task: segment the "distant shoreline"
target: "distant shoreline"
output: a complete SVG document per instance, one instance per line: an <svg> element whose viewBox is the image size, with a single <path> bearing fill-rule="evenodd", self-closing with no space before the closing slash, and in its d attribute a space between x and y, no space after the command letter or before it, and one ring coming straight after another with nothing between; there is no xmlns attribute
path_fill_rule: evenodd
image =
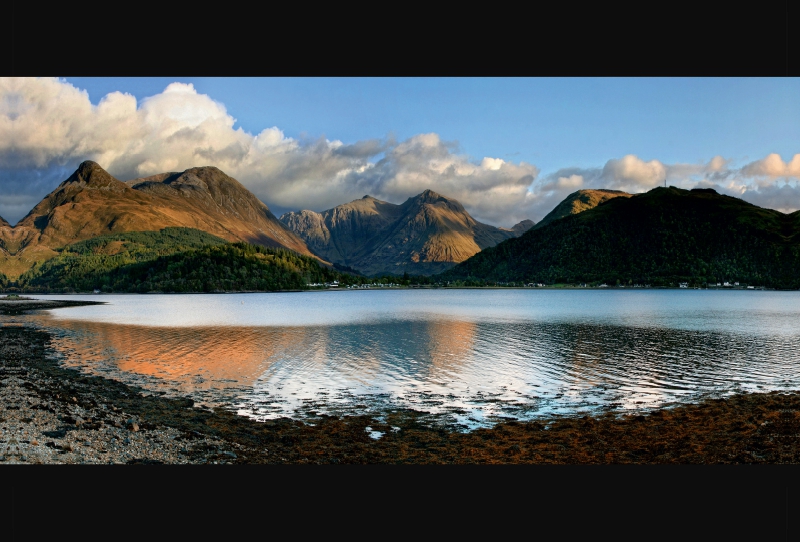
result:
<svg viewBox="0 0 800 542"><path fill-rule="evenodd" d="M207 292L163 292L159 291L145 292L103 292L99 293L87 292L24 292L25 296L48 295L70 295L93 296L122 295L196 295L200 294L209 295L233 294L274 293L293 293L365 290L380 291L390 290L394 291L409 290L540 290L558 291L569 290L585 291L589 290L608 291L677 290L726 291L800 291L796 289L729 287L684 288L665 286L639 287L624 287L610 286L606 287L556 286L525 287L521 286L441 286L419 285L418 286L388 287L321 288L280 290L215 291ZM15 293L0 291L0 296ZM0 298L0 308L4 299ZM95 304L87 300L87 304ZM48 308L58 308L54 306ZM104 302L95 302L101 304Z"/></svg>

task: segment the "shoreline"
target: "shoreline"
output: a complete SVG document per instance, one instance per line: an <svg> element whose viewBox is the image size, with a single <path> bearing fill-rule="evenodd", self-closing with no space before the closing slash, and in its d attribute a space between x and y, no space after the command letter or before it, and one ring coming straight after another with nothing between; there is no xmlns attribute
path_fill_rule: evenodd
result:
<svg viewBox="0 0 800 542"><path fill-rule="evenodd" d="M107 303L100 301L95 301L47 300L24 297L10 298L0 298L0 314L7 315L18 315L30 311L54 309L58 308L97 305L102 305Z"/></svg>
<svg viewBox="0 0 800 542"><path fill-rule="evenodd" d="M621 287L613 286L603 287L555 286L527 287L521 286L445 286L414 285L399 287L364 287L322 288L276 290L249 290L178 292L151 291L142 293L138 292L104 292L100 293L88 292L23 292L26 296L49 295L78 296L99 296L120 295L124 296L157 295L218 295L268 293L295 293L349 291L390 291L413 290L516 290L539 291L543 290L552 291L641 291L664 290L697 291L744 291L757 292L772 291L785 292L800 291L796 289L725 287L686 288L665 286L647 287ZM79 303L92 304L103 304L103 301L93 302L87 301ZM16 292L0 292L0 296L5 295L14 295ZM56 306L51 306L42 308L59 308ZM0 297L0 306L4 302Z"/></svg>
<svg viewBox="0 0 800 542"><path fill-rule="evenodd" d="M260 464L304 463L487 464L600 464L797 463L800 458L796 444L800 433L800 392L739 395L632 415L565 416L530 422L502 422L489 429L478 429L464 433L427 425L430 414L406 410L388 413L382 422L370 416L320 416L301 421L285 418L259 422L223 409L208 410L194 407L190 399L160 397L123 383L60 366L49 349L50 334L30 326L2 326L0 335L0 463L42 464L229 463ZM378 439L370 438L370 431L384 434Z"/></svg>

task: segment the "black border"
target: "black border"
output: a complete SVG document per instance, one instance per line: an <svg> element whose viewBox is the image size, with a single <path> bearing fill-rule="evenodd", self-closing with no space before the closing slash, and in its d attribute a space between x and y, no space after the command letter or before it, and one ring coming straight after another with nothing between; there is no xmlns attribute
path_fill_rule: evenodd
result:
<svg viewBox="0 0 800 542"><path fill-rule="evenodd" d="M790 29L798 8L786 1L741 5L683 1L635 7L598 4L450 6L443 16L430 5L389 4L366 6L360 12L340 5L321 10L306 4L293 8L264 4L267 13L251 12L247 5L187 6L179 15L140 5L102 5L91 8L12 3L3 42L0 76L497 76L800 76L800 54L793 53ZM231 535L255 527L258 533L276 535L288 527L295 534L350 532L367 536L387 533L510 534L519 530L528 535L613 534L624 539L683 537L787 539L796 534L800 499L792 492L800 478L800 467L778 465L761 467L735 466L622 467L618 466L517 466L495 467L409 466L262 467L258 466L182 467L2 466L0 515L7 533L66 534L76 528L92 532L108 525L116 533L156 533L164 521L168 532L206 534L218 528Z"/></svg>
<svg viewBox="0 0 800 542"><path fill-rule="evenodd" d="M116 5L101 4L89 9L72 4L48 5L14 3L10 9L10 24L2 39L5 43L1 75L27 76L353 76L800 76L800 53L794 53L790 23L797 20L797 5L787 0L770 0L744 5L697 0L675 0L670 2L636 5L608 2L586 3L449 5L372 4L361 8L339 4L324 6L263 4L260 12L255 5L229 4L208 7L187 4L178 12L168 12L166 6Z"/></svg>
<svg viewBox="0 0 800 542"><path fill-rule="evenodd" d="M227 539L253 532L266 537L353 535L366 538L384 535L477 535L482 532L498 537L520 536L566 539L612 537L616 540L707 539L796 540L800 508L796 492L800 466L544 466L457 467L453 466L342 466L86 466L2 467L3 487L0 512L5 534L67 535L71 532L107 537L120 533L150 536L156 533L181 535L224 533Z"/></svg>

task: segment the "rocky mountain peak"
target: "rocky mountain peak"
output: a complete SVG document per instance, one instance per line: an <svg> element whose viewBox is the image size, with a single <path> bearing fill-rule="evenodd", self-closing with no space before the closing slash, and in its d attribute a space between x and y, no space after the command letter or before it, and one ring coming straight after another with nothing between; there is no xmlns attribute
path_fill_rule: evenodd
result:
<svg viewBox="0 0 800 542"><path fill-rule="evenodd" d="M525 219L514 225L510 230L519 234L520 235L535 225L535 222L529 219Z"/></svg>
<svg viewBox="0 0 800 542"><path fill-rule="evenodd" d="M13 260L0 261L0 273L17 277L37 261L43 261L57 254L55 250L68 244L102 235L132 231L155 231L168 227L187 227L203 231L231 242L240 241L287 249L306 255L312 255L304 241L275 218L266 206L243 185L214 166L192 168L182 172L164 173L125 182L119 181L93 161L85 161L55 190L49 194L14 227L0 230L0 242L8 251L11 246Z"/></svg>
<svg viewBox="0 0 800 542"><path fill-rule="evenodd" d="M84 160L78 167L75 172L75 174L85 177L91 174L92 172L97 171L105 173L105 170L97 163L93 161L89 160Z"/></svg>
<svg viewBox="0 0 800 542"><path fill-rule="evenodd" d="M422 202L428 203L432 203L436 202L440 200L446 200L448 199L434 191L429 189L427 189L424 191L415 198L416 199Z"/></svg>
<svg viewBox="0 0 800 542"><path fill-rule="evenodd" d="M366 274L392 273L434 273L449 268L484 248L520 234L524 231L502 229L476 222L458 201L445 197L432 190L426 190L398 205L382 201L369 196L317 213L306 211L287 213L281 217L281 221L302 237L319 256L329 261L357 269Z"/></svg>
<svg viewBox="0 0 800 542"><path fill-rule="evenodd" d="M115 178L94 161L87 160L81 163L73 174L62 183L60 187L66 187L109 188L120 190L125 189L125 184Z"/></svg>

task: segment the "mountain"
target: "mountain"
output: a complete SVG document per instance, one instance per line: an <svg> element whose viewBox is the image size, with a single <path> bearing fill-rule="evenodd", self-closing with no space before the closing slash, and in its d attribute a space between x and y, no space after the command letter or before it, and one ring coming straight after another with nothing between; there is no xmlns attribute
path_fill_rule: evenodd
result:
<svg viewBox="0 0 800 542"><path fill-rule="evenodd" d="M17 282L17 289L22 292L42 293L91 291L99 289L105 292L152 292L268 291L292 289L308 289L310 283L330 282L344 279L343 275L321 265L316 258L300 255L293 251L244 243L231 243L196 229L184 228L165 228L159 231L130 232L101 236L67 245L59 255L33 268L21 276Z"/></svg>
<svg viewBox="0 0 800 542"><path fill-rule="evenodd" d="M389 274L431 274L445 270L486 248L519 235L532 226L533 222L526 220L509 229L502 229L475 221L460 203L427 189L421 194L397 205L368 196L319 213L307 210L286 213L279 218L285 225L304 239L311 250L327 261L353 268L368 275Z"/></svg>
<svg viewBox="0 0 800 542"><path fill-rule="evenodd" d="M16 286L24 292L91 291L96 288L111 289L106 276L133 265L142 264L152 265L158 258L184 254L198 249L228 244L225 240L196 229L184 228L165 228L159 231L126 232L100 236L70 244L61 249L58 255L40 264L35 265L18 278ZM113 291L127 291L114 284ZM130 284L131 291L135 291L135 284Z"/></svg>
<svg viewBox="0 0 800 542"><path fill-rule="evenodd" d="M479 253L440 276L444 280L513 281L553 283L588 283L674 285L680 282L702 284L728 281L782 288L799 288L800 282L800 211L788 215L753 205L737 198L721 195L710 189L686 190L660 187L643 194L614 198L591 209L556 220Z"/></svg>
<svg viewBox="0 0 800 542"><path fill-rule="evenodd" d="M12 228L8 222L1 217L0 218L0 262L8 253L5 240L10 235Z"/></svg>
<svg viewBox="0 0 800 542"><path fill-rule="evenodd" d="M555 220L591 209L615 197L631 197L631 194L622 191L603 189L583 189L570 194L539 222L534 227L538 229Z"/></svg>
<svg viewBox="0 0 800 542"><path fill-rule="evenodd" d="M513 226L509 229L505 228L498 228L502 231L509 231L515 234L514 236L517 237L524 233L536 224L533 220L526 219Z"/></svg>
<svg viewBox="0 0 800 542"><path fill-rule="evenodd" d="M5 231L11 229L11 225L0 216L0 263L8 258L8 253L3 242L3 238L5 237ZM0 288L5 289L8 285L8 278L4 273L0 272Z"/></svg>
<svg viewBox="0 0 800 542"><path fill-rule="evenodd" d="M201 167L123 182L113 177L94 162L86 161L66 180L47 196L14 227L2 227L2 244L4 251L0 256L0 271L12 278L18 277L35 263L55 257L57 249L71 243L103 235L134 231L154 231L169 227L194 228L232 242L241 241L276 248L286 248L305 255L312 255L304 241L281 223L262 202L237 181L214 167Z"/></svg>

